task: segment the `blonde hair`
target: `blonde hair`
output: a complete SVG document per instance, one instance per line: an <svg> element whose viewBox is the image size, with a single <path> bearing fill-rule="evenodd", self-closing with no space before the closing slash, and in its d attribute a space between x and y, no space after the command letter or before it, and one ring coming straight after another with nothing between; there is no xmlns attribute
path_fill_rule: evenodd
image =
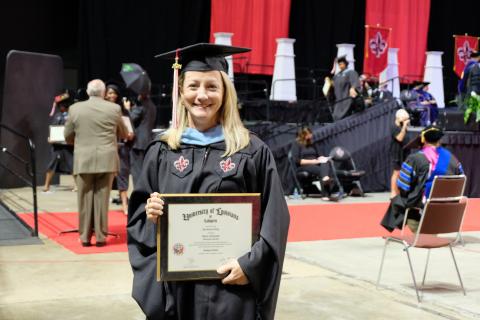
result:
<svg viewBox="0 0 480 320"><path fill-rule="evenodd" d="M229 156L248 146L250 139L248 130L244 127L239 114L237 106L238 102L236 92L233 84L225 72L220 71L221 76L224 89L223 96L223 103L218 112L219 121L222 127L226 146L226 150L223 156ZM177 110L178 126L175 130L172 126L160 139L168 144L172 150L177 150L181 143L181 137L183 132L188 126L188 113L180 94ZM179 91L183 90L184 75L182 74L179 79Z"/></svg>

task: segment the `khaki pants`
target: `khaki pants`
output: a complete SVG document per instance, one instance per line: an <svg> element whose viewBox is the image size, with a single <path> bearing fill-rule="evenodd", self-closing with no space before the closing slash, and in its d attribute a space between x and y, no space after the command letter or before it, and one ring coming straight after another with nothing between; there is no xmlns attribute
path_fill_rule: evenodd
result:
<svg viewBox="0 0 480 320"><path fill-rule="evenodd" d="M80 240L85 243L89 242L94 230L97 242L104 242L107 235L108 227L108 216L109 198L114 175L111 171L105 173L79 174L75 176L77 186L78 190L77 195L79 215L79 228Z"/></svg>
<svg viewBox="0 0 480 320"><path fill-rule="evenodd" d="M407 219L407 221L406 223L409 228L412 232L412 233L416 233L418 229L419 223L419 221L412 219Z"/></svg>

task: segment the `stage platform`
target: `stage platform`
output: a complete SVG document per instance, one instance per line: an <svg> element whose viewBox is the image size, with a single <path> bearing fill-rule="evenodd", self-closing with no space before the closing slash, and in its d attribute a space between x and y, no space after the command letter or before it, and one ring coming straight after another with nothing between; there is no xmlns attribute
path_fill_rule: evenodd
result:
<svg viewBox="0 0 480 320"><path fill-rule="evenodd" d="M406 257L399 247L391 245L388 252L382 282L384 286L379 291L374 286L384 242L379 235L360 234L361 229L370 232L377 227L377 217L388 203L388 193L367 193L365 197L357 198L349 197L337 203L325 202L317 198L308 198L304 200L288 200L291 212L291 226L277 310L276 319L390 319L478 319L480 315L480 274L477 269L480 264L480 231L469 231L464 233L465 247L454 248L467 292L467 297L460 292L448 251L443 249L432 253L424 302L418 305L411 283ZM46 237L40 228L43 244L7 246L0 246L0 319L30 320L63 319L75 314L76 319L102 318L106 320L121 319L144 319L143 314L131 297L131 287L132 275L126 252L117 252L86 254L76 254ZM72 184L69 176L62 176L62 186L53 187L51 193L39 193L40 216L48 212L71 212L76 210L76 194L70 191ZM18 209L27 212L31 203L31 191L26 188L1 190L0 195L18 203ZM425 251L413 251L413 260L418 275L424 265ZM477 205L469 215L474 221L480 221ZM109 210L114 211L121 208L112 205Z"/></svg>

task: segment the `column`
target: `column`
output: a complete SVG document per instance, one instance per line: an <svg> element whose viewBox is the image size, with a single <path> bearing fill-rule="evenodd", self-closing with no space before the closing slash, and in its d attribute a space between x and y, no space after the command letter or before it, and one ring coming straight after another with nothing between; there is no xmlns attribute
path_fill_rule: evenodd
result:
<svg viewBox="0 0 480 320"><path fill-rule="evenodd" d="M336 45L338 49L337 52L337 58L342 56L346 56L347 61L349 62L348 67L348 69L355 70L354 65L355 61L354 56L354 49L355 45L353 44L341 43L343 44L338 44ZM336 74L339 70L338 65L335 72Z"/></svg>
<svg viewBox="0 0 480 320"><path fill-rule="evenodd" d="M393 97L398 98L400 97L400 86L399 75L398 52L399 48L388 48L388 63L386 69L380 73L379 79L379 83L385 85L388 90L393 93Z"/></svg>
<svg viewBox="0 0 480 320"><path fill-rule="evenodd" d="M424 82L430 82L430 85L428 87L428 92L433 96L436 101L439 108L445 108L444 97L443 72L442 58L443 52L439 51L430 51L425 53L427 54L426 61L424 77Z"/></svg>
<svg viewBox="0 0 480 320"><path fill-rule="evenodd" d="M273 74L271 91L270 100L293 101L297 101L296 90L294 52L293 45L296 39L284 38L277 38L277 49L275 57L274 73Z"/></svg>
<svg viewBox="0 0 480 320"><path fill-rule="evenodd" d="M216 32L218 33L214 33L215 40L215 44L226 45L231 46L232 44L232 40L233 33L223 32ZM232 56L227 56L226 58L228 65L228 75L233 82L234 78L234 69Z"/></svg>

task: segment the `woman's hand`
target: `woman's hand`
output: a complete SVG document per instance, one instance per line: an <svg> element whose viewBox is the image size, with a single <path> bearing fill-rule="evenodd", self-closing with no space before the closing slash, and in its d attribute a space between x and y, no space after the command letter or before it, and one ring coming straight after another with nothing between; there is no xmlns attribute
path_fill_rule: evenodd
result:
<svg viewBox="0 0 480 320"><path fill-rule="evenodd" d="M330 159L330 157L321 156L317 158L317 159L320 164L328 162Z"/></svg>
<svg viewBox="0 0 480 320"><path fill-rule="evenodd" d="M155 192L150 195L150 198L147 199L147 205L146 203L145 208L147 219L154 223L156 223L159 216L163 215L163 208L164 202L161 198L159 193Z"/></svg>
<svg viewBox="0 0 480 320"><path fill-rule="evenodd" d="M232 259L217 269L217 274L222 274L229 273L222 281L223 284L238 285L245 285L249 283L249 281L236 259Z"/></svg>
<svg viewBox="0 0 480 320"><path fill-rule="evenodd" d="M126 110L130 111L131 109L131 101L125 98L123 100L123 106L124 106Z"/></svg>

